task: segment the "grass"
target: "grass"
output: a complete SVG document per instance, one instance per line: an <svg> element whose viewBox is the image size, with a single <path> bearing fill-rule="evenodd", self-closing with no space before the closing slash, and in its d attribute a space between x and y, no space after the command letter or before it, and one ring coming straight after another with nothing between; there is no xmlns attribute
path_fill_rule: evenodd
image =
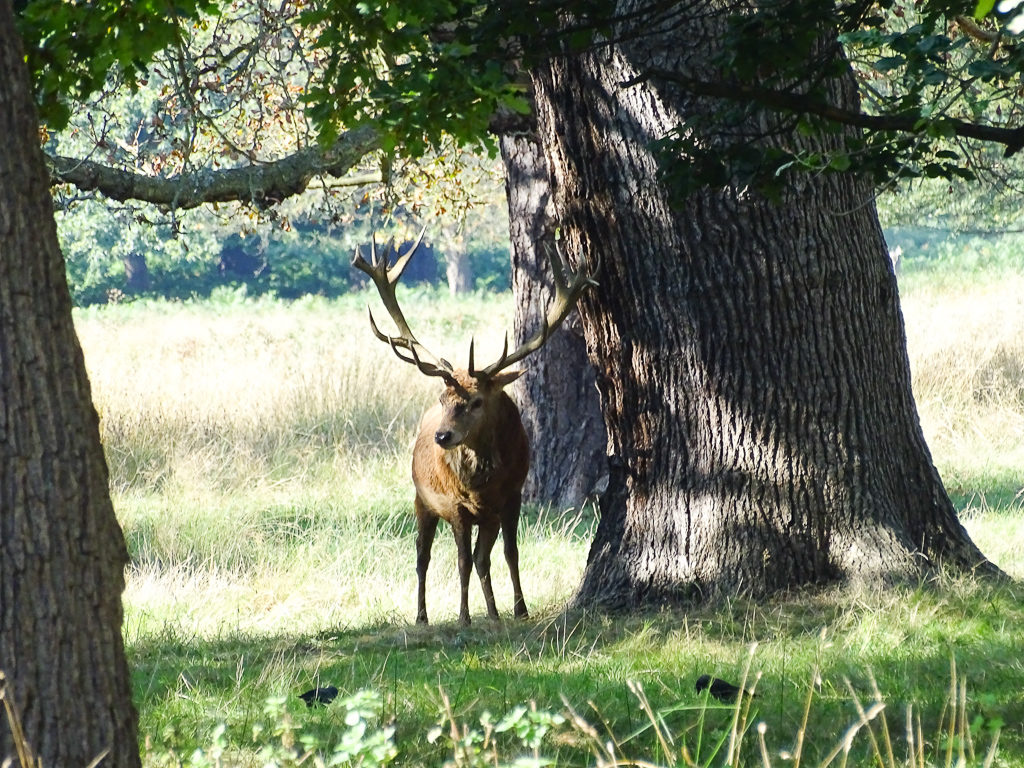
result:
<svg viewBox="0 0 1024 768"><path fill-rule="evenodd" d="M679 763L682 745L701 764L733 732L734 709L700 701L692 683L703 672L739 681L747 662L761 680L747 724L765 723L764 736L749 729L744 740L743 764L761 764L760 739L774 766L805 729L804 760L818 766L859 717L846 680L869 709L877 686L888 707L851 742L850 765L880 764L868 733L886 718L899 765L919 764L906 758L905 710L920 718L929 764L945 765L945 745L976 738L979 765L995 730L1002 730L994 765L1024 765L1023 610L1019 587L952 578L881 593L799 593L759 605L740 600L686 614L669 611L613 618L562 612L581 574L595 522L594 510L527 509L520 532L524 584L531 620L489 624L475 583L471 592L472 628L458 628L454 546L447 535L438 536L428 588L429 629L415 626L409 449L418 418L438 388L369 336L363 294L336 301L145 303L79 312L76 318L101 418L115 502L133 557L125 598L126 627L147 765L270 765L261 749L292 742L337 744L349 733L344 705L307 710L295 694L318 683L337 685L344 697L369 687L382 695L379 723L391 723L400 764L468 763L484 740L505 761L531 752L515 734L528 715L503 732L479 721L486 710L498 721L531 700L543 711L563 712L563 697L599 735L598 743L571 719L546 736L539 752L563 765L608 764L607 743L617 743L615 755ZM1017 578L1024 577L1024 480L1024 276L1004 272L997 281L975 275L961 282L914 272L910 263L901 281L917 400L933 455L973 537L994 561ZM462 362L472 333L494 355L513 314L509 296L479 295L456 299L429 292L408 292L401 301L420 337L438 354ZM949 737L950 679L965 683L964 722ZM512 590L500 555L493 567L498 610L510 614ZM468 740L481 735L472 748L451 741L451 722ZM821 678L803 724L808 683Z"/></svg>

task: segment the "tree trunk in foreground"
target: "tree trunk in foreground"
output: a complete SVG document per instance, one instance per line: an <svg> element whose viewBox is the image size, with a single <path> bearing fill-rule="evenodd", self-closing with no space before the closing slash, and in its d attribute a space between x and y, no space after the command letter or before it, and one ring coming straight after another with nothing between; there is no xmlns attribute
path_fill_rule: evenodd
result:
<svg viewBox="0 0 1024 768"><path fill-rule="evenodd" d="M108 496L108 477L82 355L72 324L70 296L60 253L30 87L9 3L0 0L0 223L0 667L7 679L6 696L20 715L27 744L44 767L82 767L105 753L104 766L139 766L136 719L121 634L123 574L127 551ZM0 716L0 762L15 753L8 721Z"/></svg>
<svg viewBox="0 0 1024 768"><path fill-rule="evenodd" d="M515 392L531 448L530 472L522 493L527 500L563 508L580 506L606 476L606 438L595 385L595 373L589 361L578 313L574 311L561 327L528 361L526 374L515 383ZM506 171L512 255L513 293L516 299L515 344L521 344L539 327L553 294L551 268L544 249L554 247L554 232L547 170L542 149L532 134L522 133L501 136L501 149Z"/></svg>
<svg viewBox="0 0 1024 768"><path fill-rule="evenodd" d="M747 189L725 188L675 200L660 177L651 146L691 114L715 106L638 76L650 66L707 76L717 29L712 15L680 9L668 32L617 29L618 44L576 56L551 59L533 71L540 134L550 168L554 208L576 258L603 261L598 287L581 301L584 329L595 363L609 443L610 481L577 603L618 607L711 598L724 592L760 595L808 584L912 577L941 564L965 569L989 566L959 523L924 442L913 398L897 289L868 185L852 175L794 176L776 205ZM833 90L840 104L856 102L851 77ZM781 137L814 148L830 137ZM634 8L628 2L617 9L625 19ZM730 141L725 131L706 140Z"/></svg>

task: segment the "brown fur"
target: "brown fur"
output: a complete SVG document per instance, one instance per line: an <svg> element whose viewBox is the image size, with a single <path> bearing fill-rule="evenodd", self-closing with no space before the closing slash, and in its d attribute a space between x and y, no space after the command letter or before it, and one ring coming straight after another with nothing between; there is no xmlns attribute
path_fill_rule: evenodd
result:
<svg viewBox="0 0 1024 768"><path fill-rule="evenodd" d="M443 379L446 386L439 403L424 414L414 450L412 473L416 490L418 603L417 622L426 624L425 579L438 521L444 519L450 524L456 540L461 589L459 622L469 624L468 589L470 562L476 566L490 618L498 619L490 577L490 555L499 531L503 534L504 550L514 589L514 616L528 616L520 584L516 538L521 502L521 491L529 465L528 443L517 407L502 389L521 375L522 371L506 371L540 348L563 321L584 291L595 284L591 272L571 273L557 243L549 250L555 294L541 327L510 353L506 342L499 360L481 369L474 368L474 346L470 343L469 370L456 370L446 361L433 355L416 340L396 299L395 286L423 238L423 231L413 246L389 265L393 239L385 246L383 255L378 257L375 240L371 242L371 260L369 264L356 249L352 264L370 277L399 332L395 337L381 332L370 313L370 324L376 338L389 344L398 358L415 365L422 374ZM476 545L471 554L471 532L474 525L479 528Z"/></svg>
<svg viewBox="0 0 1024 768"><path fill-rule="evenodd" d="M476 566L490 619L498 619L490 577L490 555L500 530L503 536L505 556L514 588L514 616L527 617L527 611L520 583L516 537L521 503L521 491L529 466L529 447L518 409L502 388L520 376L522 371L500 373L490 378L472 378L465 370L455 370L438 403L423 415L414 449L412 471L416 491L418 604L417 623L426 623L425 582L433 542L439 519L449 522L456 540L461 588L459 622L469 624L468 589L471 563ZM471 527L479 527L476 546L471 555Z"/></svg>

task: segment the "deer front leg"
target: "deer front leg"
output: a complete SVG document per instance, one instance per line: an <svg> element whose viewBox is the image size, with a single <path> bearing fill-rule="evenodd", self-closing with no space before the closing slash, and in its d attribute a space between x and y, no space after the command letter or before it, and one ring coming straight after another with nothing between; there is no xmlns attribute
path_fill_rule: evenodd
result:
<svg viewBox="0 0 1024 768"><path fill-rule="evenodd" d="M463 519L461 515L457 515L451 522L457 550L457 557L461 591L460 598L460 604L459 623L465 626L471 623L468 606L468 592L470 575L472 566L471 543L471 525Z"/></svg>
<svg viewBox="0 0 1024 768"><path fill-rule="evenodd" d="M500 522L496 519L485 521L481 520L479 524L479 532L474 553L474 562L483 593L489 618L497 621L499 617L496 606L490 576L490 556L500 528Z"/></svg>
<svg viewBox="0 0 1024 768"><path fill-rule="evenodd" d="M506 508L502 517L501 525L505 558L508 565L514 592L514 605L513 612L515 618L528 618L528 613L520 581L519 564L519 557L517 537L521 503L521 497L516 497Z"/></svg>
<svg viewBox="0 0 1024 768"><path fill-rule="evenodd" d="M415 510L417 521L417 531L416 548L417 556L416 567L418 582L417 605L417 613L416 622L423 625L428 623L425 601L425 587L427 571L431 557L431 550L439 520L437 516L427 508L417 495L415 502Z"/></svg>

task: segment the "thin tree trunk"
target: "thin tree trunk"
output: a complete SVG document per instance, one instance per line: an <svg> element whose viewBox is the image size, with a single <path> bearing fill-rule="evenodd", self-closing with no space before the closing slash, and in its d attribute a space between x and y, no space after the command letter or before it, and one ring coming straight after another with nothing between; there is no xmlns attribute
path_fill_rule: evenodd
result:
<svg viewBox="0 0 1024 768"><path fill-rule="evenodd" d="M611 474L578 602L618 607L654 602L707 599L724 592L760 595L801 585L914 576L941 563L963 568L990 567L959 523L925 445L914 402L895 282L868 185L850 174L794 177L775 205L748 189L723 188L678 200L661 176L652 145L679 125L688 114L705 113L714 106L638 76L649 66L705 74L720 29L706 7L700 15L683 9L666 29L618 30L624 42L588 53L549 60L534 71L539 129L551 173L553 207L577 258L604 259L598 287L581 302L585 333L595 363L609 443ZM847 105L856 98L849 77L834 97ZM807 138L811 151L830 137ZM724 130L706 141L732 141Z"/></svg>
<svg viewBox="0 0 1024 768"><path fill-rule="evenodd" d="M573 313L545 346L530 358L527 373L515 383L515 392L531 447L531 468L523 493L526 500L572 508L586 501L606 475L606 436L597 397L594 371L589 361L578 313ZM512 251L513 293L516 299L515 342L520 344L538 328L553 294L550 266L544 249L554 248L555 225L552 219L547 169L537 137L527 133L508 133L500 141L505 168Z"/></svg>
<svg viewBox="0 0 1024 768"><path fill-rule="evenodd" d="M0 239L0 668L7 677L7 698L20 713L28 744L43 766L83 766L105 753L104 766L139 766L136 719L121 634L123 571L127 558L124 540L116 521L108 493L108 477L82 355L72 324L70 297L52 215L52 207L31 92L8 1L0 0ZM10 728L0 720L0 761L14 753Z"/></svg>
<svg viewBox="0 0 1024 768"><path fill-rule="evenodd" d="M472 291L475 285L475 279L466 246L465 235L461 230L453 231L445 228L442 235L444 244L445 268L447 281L450 295L454 296Z"/></svg>

